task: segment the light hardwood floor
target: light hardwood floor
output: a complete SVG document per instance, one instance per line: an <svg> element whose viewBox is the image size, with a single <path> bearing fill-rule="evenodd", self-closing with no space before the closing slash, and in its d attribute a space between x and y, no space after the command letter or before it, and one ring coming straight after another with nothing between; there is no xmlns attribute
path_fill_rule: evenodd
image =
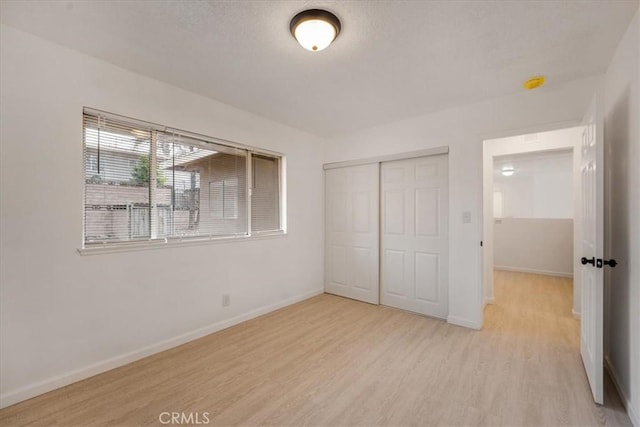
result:
<svg viewBox="0 0 640 427"><path fill-rule="evenodd" d="M518 273L496 272L496 304L486 307L483 331L473 331L440 321L381 306L375 306L329 295L322 295L187 344L13 406L0 411L0 425L78 425L160 425L158 417L163 411L208 414L209 425L383 425L448 426L471 425L547 426L566 425L631 425L611 384L607 383L606 405L602 407L593 404L579 354L579 322L571 317L571 280Z"/></svg>

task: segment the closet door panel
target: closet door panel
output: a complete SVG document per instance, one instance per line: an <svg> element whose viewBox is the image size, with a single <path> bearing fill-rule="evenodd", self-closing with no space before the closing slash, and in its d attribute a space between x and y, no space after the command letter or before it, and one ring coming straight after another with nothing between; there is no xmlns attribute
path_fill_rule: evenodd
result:
<svg viewBox="0 0 640 427"><path fill-rule="evenodd" d="M370 164L325 170L325 177L325 292L375 304L379 304L379 164Z"/></svg>
<svg viewBox="0 0 640 427"><path fill-rule="evenodd" d="M382 163L381 168L381 225L381 293L380 300L382 304L440 318L446 318L448 311L448 155L433 156Z"/></svg>

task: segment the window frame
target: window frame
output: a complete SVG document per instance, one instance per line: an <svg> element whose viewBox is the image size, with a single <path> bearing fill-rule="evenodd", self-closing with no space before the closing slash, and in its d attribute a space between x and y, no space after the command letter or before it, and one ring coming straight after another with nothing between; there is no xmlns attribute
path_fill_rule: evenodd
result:
<svg viewBox="0 0 640 427"><path fill-rule="evenodd" d="M286 161L286 156L282 153L196 133L103 111L89 107L83 107L81 135L82 145L82 240L78 252L82 255L134 251L182 246L225 243L241 241L249 241L259 239L283 237L287 235L286 223L286 173L285 169ZM246 151L246 180L247 184L246 199L247 229L245 234L212 236L201 236L191 237L177 236L130 240L131 241L101 241L90 243L85 242L86 223L85 213L86 205L86 153L84 133L84 114L92 115L127 123L133 127L137 126L157 132L171 133L200 141L204 144L210 143ZM252 169L252 159L254 154L275 158L278 164L279 212L280 230L260 231L252 232L251 219L253 184ZM155 167L156 150L150 149L150 163Z"/></svg>
<svg viewBox="0 0 640 427"><path fill-rule="evenodd" d="M279 214L280 222L279 226L282 231L284 226L283 219L285 216L283 201L285 194L283 184L283 180L284 156L277 156L254 151L249 153L249 156L253 159L254 154L263 157L269 157L275 159L277 163L278 181L278 193L280 198L279 203ZM254 187L253 165L248 162L247 167L251 167L251 170L248 176L251 179L249 188L251 189L249 193L253 193ZM252 235L258 235L271 233L275 230L269 230L255 231L251 228ZM251 209L247 212L251 215ZM251 218L249 218L249 222L251 225Z"/></svg>

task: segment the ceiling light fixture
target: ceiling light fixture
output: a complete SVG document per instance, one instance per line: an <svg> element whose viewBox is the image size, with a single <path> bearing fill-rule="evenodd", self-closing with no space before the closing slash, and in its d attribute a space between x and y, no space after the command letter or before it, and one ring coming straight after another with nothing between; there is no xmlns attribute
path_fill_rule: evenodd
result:
<svg viewBox="0 0 640 427"><path fill-rule="evenodd" d="M290 29L291 33L301 46L310 51L319 51L324 49L330 45L336 38L340 32L341 28L341 24L338 18L333 14L325 10L317 9L309 9L301 12L294 16L290 23Z"/></svg>
<svg viewBox="0 0 640 427"><path fill-rule="evenodd" d="M504 166L501 170L501 174L504 176L511 176L514 174L515 170L512 166Z"/></svg>

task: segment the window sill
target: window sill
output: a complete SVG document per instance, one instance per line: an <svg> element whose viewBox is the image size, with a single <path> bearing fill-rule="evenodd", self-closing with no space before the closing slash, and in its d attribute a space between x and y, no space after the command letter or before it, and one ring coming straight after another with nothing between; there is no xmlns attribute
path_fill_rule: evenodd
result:
<svg viewBox="0 0 640 427"><path fill-rule="evenodd" d="M109 243L92 245L88 247L80 248L77 250L80 255L90 255L107 254L125 252L130 252L169 248L208 245L213 244L237 242L243 242L286 237L287 233L281 230L280 231L266 232L256 234L249 236L232 236L205 238L191 238L183 240L178 239L167 241L162 240L138 242L126 243Z"/></svg>

